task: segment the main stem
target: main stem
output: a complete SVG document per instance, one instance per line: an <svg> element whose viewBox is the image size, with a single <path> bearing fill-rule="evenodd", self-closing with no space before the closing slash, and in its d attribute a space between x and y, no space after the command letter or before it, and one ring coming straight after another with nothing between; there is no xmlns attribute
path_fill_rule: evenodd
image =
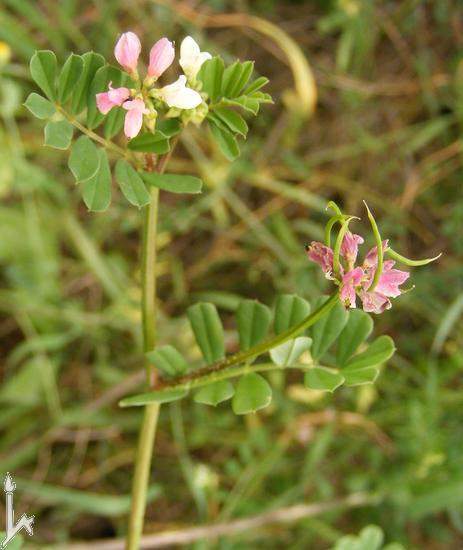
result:
<svg viewBox="0 0 463 550"><path fill-rule="evenodd" d="M159 413L160 404L154 403L145 407L137 451L132 489L131 507L126 545L126 550L138 550L143 529L153 448ZM143 347L145 352L151 351L155 348L157 339L156 322L156 243L158 219L159 189L150 187L150 201L145 213L142 254L142 311ZM160 159L155 168L152 155L146 156L146 170L151 171L164 172L180 136L176 136L172 141L170 151ZM152 387L156 382L157 372L153 366L146 362L146 375L148 387Z"/></svg>
<svg viewBox="0 0 463 550"><path fill-rule="evenodd" d="M150 404L145 407L137 451L132 491L132 501L126 546L127 550L138 550L143 529L152 455L160 404ZM156 346L156 276L155 272L156 256L156 244L159 190L155 188L150 188L151 200L146 210L144 228L142 258L142 309L143 347L145 352L151 351ZM147 363L146 370L148 386L152 385L155 373L151 366Z"/></svg>

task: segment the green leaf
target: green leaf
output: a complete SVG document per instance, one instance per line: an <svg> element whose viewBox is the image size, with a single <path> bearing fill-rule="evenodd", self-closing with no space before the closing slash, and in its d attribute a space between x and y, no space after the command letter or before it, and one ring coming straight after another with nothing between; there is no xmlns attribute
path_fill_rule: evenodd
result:
<svg viewBox="0 0 463 550"><path fill-rule="evenodd" d="M87 105L87 99L90 86L97 70L102 67L105 63L104 57L93 52L89 52L82 55L83 65L82 75L73 93L72 100L72 112L75 114L80 114Z"/></svg>
<svg viewBox="0 0 463 550"><path fill-rule="evenodd" d="M202 83L202 91L207 93L212 103L214 102L220 97L222 88L222 78L224 71L224 62L220 57L216 56L203 63L197 77Z"/></svg>
<svg viewBox="0 0 463 550"><path fill-rule="evenodd" d="M422 483L420 489L411 498L407 503L408 516L415 521L426 516L433 516L446 510L454 509L455 510L460 509L463 503L463 480L455 473L450 476L439 479L440 476L434 479L432 483Z"/></svg>
<svg viewBox="0 0 463 550"><path fill-rule="evenodd" d="M184 374L188 369L186 361L180 353L173 347L169 345L165 345L153 351L146 353L145 355L148 361L166 374L173 377Z"/></svg>
<svg viewBox="0 0 463 550"><path fill-rule="evenodd" d="M148 185L156 187L160 189L174 193L183 193L196 194L201 192L202 186L202 181L196 177L187 175L167 174L160 174L152 172L142 172L142 177Z"/></svg>
<svg viewBox="0 0 463 550"><path fill-rule="evenodd" d="M121 407L142 406L153 403L167 403L182 399L188 394L187 390L182 388L178 389L172 388L174 389L162 390L141 394L122 399L119 403L120 408Z"/></svg>
<svg viewBox="0 0 463 550"><path fill-rule="evenodd" d="M227 380L223 380L208 385L200 389L195 393L194 398L195 402L209 405L216 406L220 403L229 399L234 396L234 388L231 382Z"/></svg>
<svg viewBox="0 0 463 550"><path fill-rule="evenodd" d="M253 71L254 66L254 62L250 61L247 61L243 63L236 61L233 65L229 66L224 72L223 77L222 93L225 98L234 98L238 96L248 81Z"/></svg>
<svg viewBox="0 0 463 550"><path fill-rule="evenodd" d="M234 133L240 134L241 136L246 137L248 130L248 126L246 122L240 114L228 108L224 107L216 107L212 112L225 124L228 129Z"/></svg>
<svg viewBox="0 0 463 550"><path fill-rule="evenodd" d="M236 106L241 108L251 113L256 116L259 110L260 104L259 100L255 99L245 96L241 96L234 99L223 99L222 104L229 106Z"/></svg>
<svg viewBox="0 0 463 550"><path fill-rule="evenodd" d="M134 151L143 152L148 152L158 154L166 154L170 149L169 140L165 134L157 130L155 133L141 133L137 136L128 142L128 148Z"/></svg>
<svg viewBox="0 0 463 550"><path fill-rule="evenodd" d="M369 525L362 529L359 535L359 543L358 550L380 550L383 544L384 536L382 530L377 526L373 525Z"/></svg>
<svg viewBox="0 0 463 550"><path fill-rule="evenodd" d="M344 378L340 373L334 370L323 367L310 368L305 374L304 381L305 386L311 389L333 392L338 387L343 384Z"/></svg>
<svg viewBox="0 0 463 550"><path fill-rule="evenodd" d="M45 127L44 132L44 144L57 149L65 150L70 146L73 134L73 126L68 122L64 120L59 121L49 121Z"/></svg>
<svg viewBox="0 0 463 550"><path fill-rule="evenodd" d="M165 119L156 121L156 130L163 134L167 137L172 137L179 133L182 127L182 126L179 120L174 118L175 119Z"/></svg>
<svg viewBox="0 0 463 550"><path fill-rule="evenodd" d="M102 149L98 150L98 153L100 159L98 171L89 179L82 183L83 189L83 200L87 207L91 211L98 212L105 211L110 204L111 200L112 177L108 159L105 150Z"/></svg>
<svg viewBox="0 0 463 550"><path fill-rule="evenodd" d="M208 120L208 124L211 131L213 137L222 152L226 158L231 161L235 160L240 154L240 150L236 139L231 133L223 131L223 130L210 120Z"/></svg>
<svg viewBox="0 0 463 550"><path fill-rule="evenodd" d="M195 338L205 360L209 364L223 359L225 352L223 328L216 308L212 303L198 303L188 308L187 312Z"/></svg>
<svg viewBox="0 0 463 550"><path fill-rule="evenodd" d="M9 403L13 406L33 406L38 405L43 400L44 394L44 386L36 383L36 373L41 369L46 373L46 365L39 359L40 355L31 353L31 359L22 364L19 368L15 368L13 372L4 380L0 389L0 400L6 409L5 403Z"/></svg>
<svg viewBox="0 0 463 550"><path fill-rule="evenodd" d="M77 183L82 183L92 178L97 172L100 166L101 158L97 148L92 140L86 136L82 135L75 142L72 147L68 162L68 166L75 178Z"/></svg>
<svg viewBox="0 0 463 550"><path fill-rule="evenodd" d="M399 544L395 544L387 545L387 547L383 547L384 536L382 530L377 526L373 525L369 525L362 529L358 536L352 535L347 535L340 538L332 548L332 550L380 550L381 548L391 550L405 550L403 546Z"/></svg>
<svg viewBox="0 0 463 550"><path fill-rule="evenodd" d="M272 396L272 390L265 378L255 373L249 373L240 378L236 387L232 403L233 412L238 415L247 414L264 408L270 404Z"/></svg>
<svg viewBox="0 0 463 550"><path fill-rule="evenodd" d="M256 100L260 103L273 103L273 100L270 94L258 91L251 93L248 97L247 95L248 99L252 99Z"/></svg>
<svg viewBox="0 0 463 550"><path fill-rule="evenodd" d="M114 108L105 116L104 127L104 135L106 139L110 139L116 135L120 132L124 124L125 118L127 111L120 108Z"/></svg>
<svg viewBox="0 0 463 550"><path fill-rule="evenodd" d="M55 88L57 69L57 60L55 55L52 51L46 50L42 50L40 51L36 51L32 57L30 63L30 70L32 78L38 85L49 99L54 100L56 99L56 92Z"/></svg>
<svg viewBox="0 0 463 550"><path fill-rule="evenodd" d="M342 304L339 302L316 323L312 329L312 339L313 337L312 354L313 358L317 360L321 358L335 341L348 321L348 314ZM318 308L327 298L320 298L317 303Z"/></svg>
<svg viewBox="0 0 463 550"><path fill-rule="evenodd" d="M230 92L236 81L240 79L242 71L242 66L241 62L237 60L231 65L226 68L223 74L222 83L222 95L226 98L231 97Z"/></svg>
<svg viewBox="0 0 463 550"><path fill-rule="evenodd" d="M58 81L58 99L62 104L71 96L82 74L83 68L83 60L79 55L71 54L66 61L60 73Z"/></svg>
<svg viewBox="0 0 463 550"><path fill-rule="evenodd" d="M359 309L350 310L348 321L341 334L337 343L337 349L336 362L337 366L344 367L348 359L353 355L360 345L360 344L366 340L371 333L373 328L373 322L370 316L366 313Z"/></svg>
<svg viewBox="0 0 463 550"><path fill-rule="evenodd" d="M31 93L28 97L24 105L34 116L40 119L46 119L51 117L56 111L55 105L51 102L40 95L36 93Z"/></svg>
<svg viewBox="0 0 463 550"><path fill-rule="evenodd" d="M115 172L116 179L125 198L132 204L140 208L150 203L150 195L142 179L136 170L126 161L120 158L116 163Z"/></svg>
<svg viewBox="0 0 463 550"><path fill-rule="evenodd" d="M259 90L263 87L269 83L269 79L265 77L261 76L263 77L259 77L255 80L244 90L243 95L248 95Z"/></svg>
<svg viewBox="0 0 463 550"><path fill-rule="evenodd" d="M311 338L302 336L292 339L272 349L270 353L271 360L278 366L283 367L293 366L304 352L309 350L312 344Z"/></svg>
<svg viewBox="0 0 463 550"><path fill-rule="evenodd" d="M379 369L375 367L367 367L365 368L346 368L342 370L342 374L345 379L345 386L355 386L369 384L373 383L379 375Z"/></svg>
<svg viewBox="0 0 463 550"><path fill-rule="evenodd" d="M280 295L277 300L275 307L274 329L276 334L279 334L296 325L309 315L311 308L309 303L302 298L296 295Z"/></svg>
<svg viewBox="0 0 463 550"><path fill-rule="evenodd" d="M240 349L245 350L257 344L263 340L268 331L271 319L271 312L266 306L254 300L242 300L239 304L237 311L237 323L240 345Z"/></svg>
<svg viewBox="0 0 463 550"><path fill-rule="evenodd" d="M390 336L382 335L375 340L362 352L356 355L347 361L343 374L346 369L359 369L374 366L383 363L391 357L395 350L394 342Z"/></svg>

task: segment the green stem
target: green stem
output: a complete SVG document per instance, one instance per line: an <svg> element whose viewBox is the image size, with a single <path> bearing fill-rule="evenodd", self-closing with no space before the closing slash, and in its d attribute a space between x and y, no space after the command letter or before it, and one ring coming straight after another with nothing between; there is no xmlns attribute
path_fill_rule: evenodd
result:
<svg viewBox="0 0 463 550"><path fill-rule="evenodd" d="M336 215L330 218L325 227L324 238L324 243L327 247L331 247L331 235L332 229L337 222L342 223L344 220L349 218L349 216L344 215L340 214L342 215Z"/></svg>
<svg viewBox="0 0 463 550"><path fill-rule="evenodd" d="M235 377L246 372L264 371L281 369L282 367L271 364L260 364L252 365L246 364L250 359L263 354L295 337L302 331L313 325L338 302L338 290L336 290L320 307L296 325L280 334L249 349L230 356L221 362L206 366L179 378L153 392L142 394L124 399L118 404L123 407L145 405L153 402L153 397L172 390L188 392L191 388L196 388L217 381Z"/></svg>
<svg viewBox="0 0 463 550"><path fill-rule="evenodd" d="M186 375L178 379L179 383L195 379L200 378L207 374L219 371L240 363L245 363L249 360L264 353L269 351L274 348L297 336L301 332L314 324L332 308L338 302L338 290L336 290L319 308L309 315L299 323L283 332L271 339L267 340L248 349L237 353L230 356L220 363L201 368L188 375Z"/></svg>
<svg viewBox="0 0 463 550"><path fill-rule="evenodd" d="M138 550L143 527L153 448L159 412L159 404L150 404L145 407L140 433L135 465L132 492L132 503L129 520L126 546L127 550ZM156 244L159 192L157 188L150 188L151 200L145 213L142 259L142 312L143 346L145 353L155 348L156 340L156 275L155 271L156 257ZM146 371L148 386L153 382L154 370L151 365L146 364Z"/></svg>
<svg viewBox="0 0 463 550"><path fill-rule="evenodd" d="M139 438L132 489L132 502L129 520L126 546L126 550L138 550L143 529L154 441L156 432L160 405L157 403L147 405L145 409ZM152 187L150 191L151 200L145 212L142 254L142 312L143 346L145 353L155 349L157 336L156 323L156 247L159 195L159 189ZM170 151L160 159L156 169L158 173L163 173L178 141L178 135L172 141ZM148 388L156 383L156 371L154 366L146 363L146 375ZM147 157L148 165L152 170L152 157Z"/></svg>
<svg viewBox="0 0 463 550"><path fill-rule="evenodd" d="M134 156L133 156L125 150L117 145L113 142L104 138L83 125L74 117L65 111L59 104L55 104L57 111L71 124L76 128L83 134L102 145L107 149L112 151L118 155L134 163L138 166L138 163Z"/></svg>
<svg viewBox="0 0 463 550"><path fill-rule="evenodd" d="M156 344L156 319L155 315L156 309L156 275L155 271L156 261L156 242L159 196L159 189L151 186L150 191L151 200L145 214L143 241L142 270L142 317L143 339L143 347L145 353L153 350ZM153 367L147 364L147 374L148 384L152 383L151 377Z"/></svg>

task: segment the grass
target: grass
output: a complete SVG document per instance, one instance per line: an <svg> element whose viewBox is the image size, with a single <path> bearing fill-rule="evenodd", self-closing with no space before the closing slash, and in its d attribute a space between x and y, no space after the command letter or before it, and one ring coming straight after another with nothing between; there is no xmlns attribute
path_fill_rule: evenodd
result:
<svg viewBox="0 0 463 550"><path fill-rule="evenodd" d="M32 87L26 66L35 48L52 48L63 59L68 51L96 50L109 57L117 33L130 28L143 36L145 51L157 37L166 34L178 40L187 32L198 35L207 50L256 60L256 70L269 75L275 102L254 125L241 159L230 166L212 147L205 133L192 130L181 145L172 170L202 175L207 188L201 197L193 199L163 195L159 245L160 342L173 342L196 357L184 315L187 305L205 296L219 305L226 325L239 297L253 297L271 305L277 292L296 292L311 300L326 286L304 255L304 244L321 237L326 200L334 199L369 226L361 201L366 200L395 249L415 259L445 253L437 264L412 271L413 291L395 301L393 310L376 319L375 334L391 334L399 350L373 387L341 390L331 397L304 390L300 376L273 377L274 403L260 415L237 419L225 406L214 410L188 401L165 407L161 415L146 528L151 533L257 515L304 502L321 502L362 492L381 498L359 508L342 507L306 520L236 533L219 540L218 548L266 547L327 548L343 533L356 532L369 523L381 525L388 540L399 540L408 548L458 548L463 540L461 345L462 256L461 223L463 213L461 135L463 104L461 9L457 2L320 2L314 1L202 2L194 12L183 2L48 2L5 0L0 9L0 40L10 45L12 57L1 65L0 102L0 321L1 355L0 476L10 470L18 484L16 509L36 514L34 542L41 546L74 540L118 537L124 533L139 411L117 409L117 400L141 387L141 336L139 329L140 274L138 270L140 214L114 193L113 207L103 216L86 212L66 167L66 156L41 146L41 126L20 106ZM268 19L300 46L310 65L300 64L285 40L273 41L250 15ZM297 87L301 75L315 78L318 103L312 114L304 94L315 90Z"/></svg>

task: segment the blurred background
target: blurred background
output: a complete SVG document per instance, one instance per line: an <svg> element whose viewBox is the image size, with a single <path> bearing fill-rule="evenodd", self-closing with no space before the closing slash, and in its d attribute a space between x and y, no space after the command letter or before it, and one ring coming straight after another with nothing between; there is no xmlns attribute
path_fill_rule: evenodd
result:
<svg viewBox="0 0 463 550"><path fill-rule="evenodd" d="M41 146L43 126L21 104L34 88L27 67L35 49L53 49L62 63L68 53L95 50L113 62L112 49L119 33L130 29L142 36L145 58L153 42L165 34L178 42L191 33L204 49L227 59L256 59L256 73L270 77L268 89L276 101L254 120L240 159L230 165L212 145L205 130L187 133L172 164L172 171L201 174L207 187L200 197L162 195L159 277L161 342L172 342L194 357L193 338L183 315L187 306L201 298L217 303L226 327L233 328L232 313L241 297L253 297L271 306L278 292L298 293L310 301L327 288L322 276L305 258L304 244L322 237L326 200L336 200L347 212L365 218L361 200L365 199L397 251L414 259L444 254L436 264L413 270L411 281L417 288L396 300L392 310L376 318L375 334L391 334L399 349L374 386L341 389L332 396L304 389L299 373L273 378L273 405L255 416L235 417L226 403L215 410L186 400L162 408L145 531L150 534L277 511L296 504L343 500L336 508L289 523L268 523L194 548L330 548L341 536L373 523L384 529L386 539L413 549L457 549L463 546L462 252L463 98L463 6L459 0L254 0L159 1L155 0L1 0L0 13L0 476L12 472L17 483L15 510L35 515L34 543L40 547L61 542L117 537L124 535L140 410L118 410L117 399L137 390L142 384L139 302L139 240L142 216L114 191L112 207L104 214L87 213L67 166L67 154ZM369 230L364 218L354 226L360 232ZM237 344L230 330L229 349Z"/></svg>

